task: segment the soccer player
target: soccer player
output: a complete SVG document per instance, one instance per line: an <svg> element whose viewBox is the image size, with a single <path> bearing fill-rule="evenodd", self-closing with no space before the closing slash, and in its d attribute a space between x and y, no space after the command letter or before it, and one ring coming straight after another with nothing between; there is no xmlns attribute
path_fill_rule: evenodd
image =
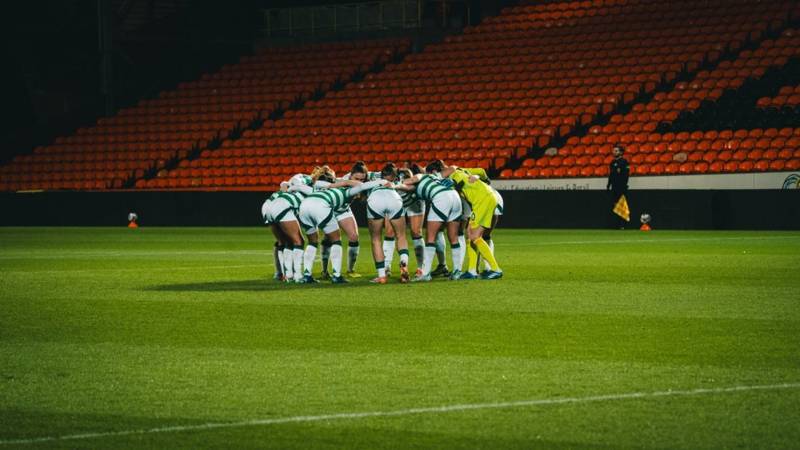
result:
<svg viewBox="0 0 800 450"><path fill-rule="evenodd" d="M299 217L299 206L306 197L316 191L321 189L347 186L349 184L343 182L333 183L326 181L335 177L335 174L327 165L315 167L310 175L298 174L294 176L290 179L289 192L298 196L300 201L295 212L295 216ZM307 234L308 242L302 257L303 265L302 277L304 283L317 283L317 281L313 276L311 269L316 255L319 243L319 237L317 233ZM303 224L298 222L298 229Z"/></svg>
<svg viewBox="0 0 800 450"><path fill-rule="evenodd" d="M417 267L416 272L416 276L422 275L422 271L424 256L425 241L422 235L422 228L424 220L426 205L425 201L418 198L414 191L397 190L403 202L403 215L407 221L407 228L411 230L412 242L414 247ZM388 276L390 270L396 235L388 220L386 220L386 231L383 246ZM404 180L411 178L414 175L421 173L421 169L415 163L409 168L403 168L398 170L398 180L401 184Z"/></svg>
<svg viewBox="0 0 800 450"><path fill-rule="evenodd" d="M358 226L351 208L352 198L334 213L340 229L344 231L348 238L348 266L347 275L350 277L360 277L361 275L355 272L355 268L360 249L359 242ZM369 181L379 178L379 174L374 172L370 172L363 161L357 161L352 167L349 173L345 174L341 180L353 180L361 182ZM328 266L328 262L332 243L325 238L322 243L322 279L329 279Z"/></svg>
<svg viewBox="0 0 800 450"><path fill-rule="evenodd" d="M491 228L484 230L483 238L489 247L493 256L495 255L494 244L492 237L492 232L496 227L500 219L504 213L504 201L501 195L493 186L489 185L495 197L497 204L492 219ZM488 271L490 271L491 267L488 261L483 260L485 267L484 273L483 271L481 276L488 276Z"/></svg>
<svg viewBox="0 0 800 450"><path fill-rule="evenodd" d="M478 254L490 264L490 270L482 277L488 279L497 279L502 277L502 273L488 245L483 239L483 232L492 227L492 221L497 204L496 198L490 187L476 175L471 175L455 166L445 166L440 174L453 180L455 188L470 204L472 212L467 230L467 237L470 241L467 247L467 259L468 263L467 270L460 278L465 279L473 279L478 278L477 271L477 258Z"/></svg>
<svg viewBox="0 0 800 450"><path fill-rule="evenodd" d="M262 207L262 212L265 222L270 224L276 237L283 247L283 258L282 267L286 282L293 281L297 283L303 282L302 260L304 252L303 247L304 242L297 217L297 213L304 194L297 192L289 192L291 182L283 182L279 191L274 194Z"/></svg>
<svg viewBox="0 0 800 450"><path fill-rule="evenodd" d="M483 168L459 168L457 169L465 172L470 175L478 176L479 180L488 185L495 197L497 204L492 218L491 227L484 230L483 238L489 247L494 256L494 244L491 235L499 220L503 213L504 200L497 190L493 188L486 172ZM465 211L462 215L462 226L460 238L463 238L463 234L466 230L467 225L472 214L472 207L462 194L462 207ZM491 269L487 260L482 260L486 268L482 274L486 276ZM444 167L443 161L441 166Z"/></svg>
<svg viewBox="0 0 800 450"><path fill-rule="evenodd" d="M445 250L445 240L443 232L441 231L437 234L436 245L436 250L439 266L431 272L431 276L452 276L447 267L444 256ZM470 205L461 197L462 209L462 214L460 220L460 226L458 232L458 242L461 249L466 249L466 241L464 235L466 225L471 213ZM441 172L445 166L444 161L440 159L429 163L426 167L426 171L435 175L441 179ZM461 266L453 269L460 271L452 278L455 279L461 275ZM452 180L442 180L442 183L448 186L452 186Z"/></svg>
<svg viewBox="0 0 800 450"><path fill-rule="evenodd" d="M390 184L385 186L379 186L370 190L367 202L367 213L368 223L372 244L372 252L378 276L370 282L374 283L385 284L387 280L386 259L382 242L382 233L384 226L384 222L388 221L391 228L397 238L400 257L401 283L409 282L408 261L408 245L406 235L406 225L403 213L403 200L391 184ZM397 180L397 167L392 163L387 163L379 174L382 179L392 183Z"/></svg>
<svg viewBox="0 0 800 450"><path fill-rule="evenodd" d="M461 213L461 201L458 195L452 188L442 184L439 177L429 173L416 175L404 181L404 185L409 187L413 186L418 197L431 205L427 216L426 243L423 264L423 273L415 277L415 281L431 281L431 267L436 248L436 235L444 223L447 230L451 245L451 253L454 269L451 279L457 279L456 268L460 268L463 262L463 249L458 242L458 231ZM404 187L397 187L398 190Z"/></svg>
<svg viewBox="0 0 800 450"><path fill-rule="evenodd" d="M341 274L342 252L342 247L338 222L335 219L335 212L351 202L354 197L362 192L389 183L384 180L379 180L363 183L354 180L340 181L344 186L333 184L328 188L314 192L307 196L300 205L299 214L299 220L309 236L321 230L325 233L325 237L332 242L330 257L332 268L331 282L337 284L347 282ZM304 270L310 274L315 255L306 253ZM329 170L320 176L318 180L335 183L335 174Z"/></svg>
<svg viewBox="0 0 800 450"><path fill-rule="evenodd" d="M270 227L275 239L273 250L274 272L273 279L281 281L285 280L283 262L284 264L284 258L283 253L285 246L284 236L282 236L277 225L271 222L271 218L269 216L269 210L271 203L277 196L280 191L280 189L272 194L269 198L265 200L261 207L261 212L264 222L264 224ZM284 190L284 183L288 187L288 183L282 182L281 185L281 190Z"/></svg>

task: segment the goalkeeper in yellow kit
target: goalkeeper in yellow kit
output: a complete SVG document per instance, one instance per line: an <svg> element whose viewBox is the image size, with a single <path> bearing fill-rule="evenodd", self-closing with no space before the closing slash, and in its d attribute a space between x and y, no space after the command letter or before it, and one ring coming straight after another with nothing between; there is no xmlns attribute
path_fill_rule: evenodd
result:
<svg viewBox="0 0 800 450"><path fill-rule="evenodd" d="M468 271L462 275L460 279L473 279L478 278L476 269L478 254L490 264L490 270L481 277L488 279L497 279L502 277L502 273L488 245L483 238L484 231L492 227L492 221L497 205L497 200L492 189L477 176L454 166L444 166L440 176L444 178L450 178L453 182L456 189L471 205L472 211L467 228L467 237L470 243L467 247L467 263Z"/></svg>

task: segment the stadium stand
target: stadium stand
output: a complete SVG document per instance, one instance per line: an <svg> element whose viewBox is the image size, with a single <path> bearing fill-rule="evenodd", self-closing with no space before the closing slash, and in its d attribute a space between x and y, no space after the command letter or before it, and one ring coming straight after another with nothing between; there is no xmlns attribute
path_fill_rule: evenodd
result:
<svg viewBox="0 0 800 450"><path fill-rule="evenodd" d="M635 175L718 173L795 169L800 161L796 146L800 128L767 120L756 127L714 105L731 105L754 83L769 81L773 94L758 106L788 108L793 95L777 95L779 87L798 82L774 85L771 74L791 67L800 55L800 36L790 26L800 20L800 5L790 1L756 2L745 0L676 1L642 0L588 0L549 2L525 2L397 62L389 59L408 50L408 41L362 43L363 48L335 51L337 43L284 52L265 52L133 108L27 156L19 157L3 173L2 189L127 187L134 178L137 189L233 189L270 188L293 173L308 171L310 165L326 163L341 172L354 161L424 161L441 158L458 165L481 167L502 178L605 177L613 143L626 144ZM351 77L377 60L384 66L355 81ZM330 90L336 79L347 82L342 90ZM207 145L218 138L221 147Z"/></svg>
<svg viewBox="0 0 800 450"><path fill-rule="evenodd" d="M295 103L304 101L367 70L375 64L388 62L399 48L407 49L407 43L391 40L353 43L316 44L291 48L266 49L253 56L244 56L239 64L224 67L217 73L204 75L200 80L180 84L176 90L163 92L155 99L143 100L135 107L121 110L115 117L99 119L95 127L79 129L75 136L58 138L53 145L36 148L32 154L16 156L10 164L0 168L0 190L122 188L152 172L161 171L170 164L233 134ZM157 178L151 187L178 187L174 184L163 185ZM147 186L143 179L138 186Z"/></svg>
<svg viewBox="0 0 800 450"><path fill-rule="evenodd" d="M677 82L671 91L656 93L650 102L635 104L629 113L613 115L606 126L593 126L585 137L571 137L565 146L559 149L557 155L528 160L523 163L526 177L605 176L613 144L623 144L636 175L678 174L796 170L800 165L800 154L797 150L800 128L784 127L763 129L757 126L750 129L712 129L730 122L730 117L698 118L690 121L691 113L705 105L717 105L726 91L735 94L747 81L760 79L770 70L786 66L790 59L800 57L800 37L795 30L787 29L776 41L766 40L754 51L742 50L736 59L721 61L714 70L701 70L689 82ZM659 133L659 127L674 128L668 125L679 121L691 122L691 131ZM727 116L740 114L744 109L729 104L720 109Z"/></svg>

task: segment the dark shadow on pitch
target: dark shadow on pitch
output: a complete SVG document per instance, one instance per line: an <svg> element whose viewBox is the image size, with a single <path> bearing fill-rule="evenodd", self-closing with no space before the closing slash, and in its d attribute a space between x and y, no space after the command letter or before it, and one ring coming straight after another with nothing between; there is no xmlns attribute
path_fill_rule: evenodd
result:
<svg viewBox="0 0 800 450"><path fill-rule="evenodd" d="M308 284L301 284L285 283L270 279L255 279L251 280L238 280L207 282L172 284L158 285L145 288L144 291L173 292L257 292L282 291L297 289L327 289L340 287L343 285L335 285L327 281L322 281L318 283ZM344 286L372 286L369 284L351 282Z"/></svg>

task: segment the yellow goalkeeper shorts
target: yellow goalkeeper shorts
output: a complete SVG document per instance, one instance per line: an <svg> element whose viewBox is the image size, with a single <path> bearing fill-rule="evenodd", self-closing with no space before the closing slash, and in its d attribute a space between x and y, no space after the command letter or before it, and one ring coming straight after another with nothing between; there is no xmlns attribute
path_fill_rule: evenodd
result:
<svg viewBox="0 0 800 450"><path fill-rule="evenodd" d="M480 226L486 229L491 228L494 212L497 206L497 200L492 196L487 196L479 203L472 205L472 214L470 218L470 227L473 228Z"/></svg>

